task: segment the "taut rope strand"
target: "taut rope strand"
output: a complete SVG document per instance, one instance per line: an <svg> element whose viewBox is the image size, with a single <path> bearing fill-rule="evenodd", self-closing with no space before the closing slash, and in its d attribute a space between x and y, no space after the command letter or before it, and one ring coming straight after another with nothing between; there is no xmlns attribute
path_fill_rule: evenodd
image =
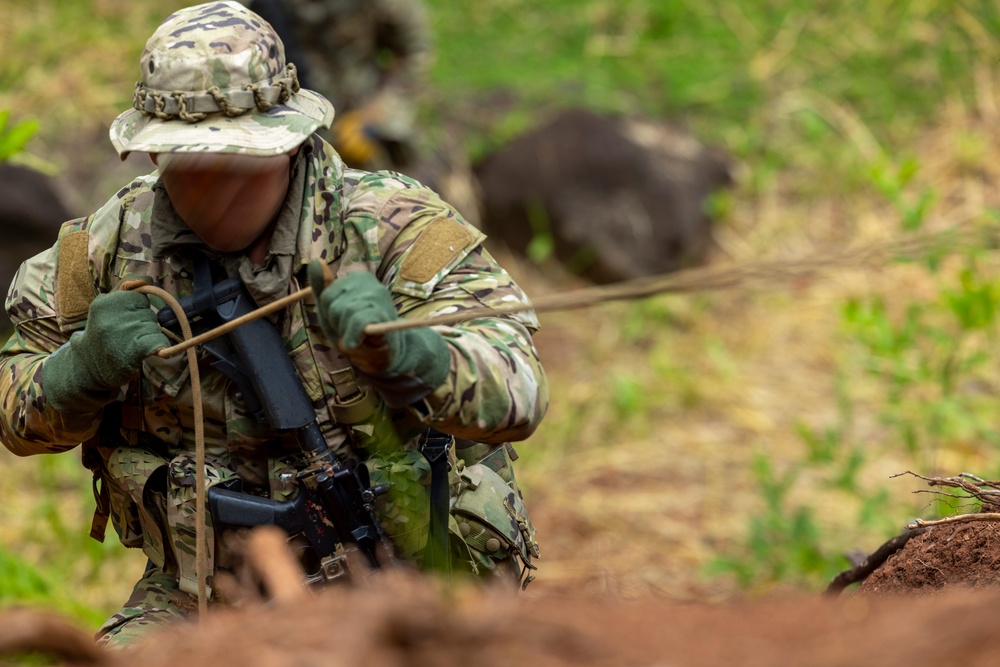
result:
<svg viewBox="0 0 1000 667"><path fill-rule="evenodd" d="M476 318L511 314L528 311L549 312L579 309L607 302L643 298L659 294L696 292L723 289L750 282L759 283L808 276L826 269L881 266L893 259L914 259L928 255L933 250L941 251L959 245L966 236L972 236L968 230L949 230L940 233L851 250L843 250L815 255L804 259L763 261L721 268L706 267L624 281L614 284L537 297L529 304L516 304L506 307L469 309L420 319L395 321L368 325L364 330L366 334L373 335L419 327L451 324Z"/></svg>
<svg viewBox="0 0 1000 667"><path fill-rule="evenodd" d="M205 530L207 518L206 503L205 450L203 403L196 351L193 345L186 348L190 379L192 388L193 418L195 432L196 502L196 562L195 566L198 589L198 611L200 620L204 620L207 610L207 550ZM164 300L177 318L185 341L192 339L192 331L187 317L181 305L173 295L159 287L150 285L141 279L122 282L119 288L157 296Z"/></svg>
<svg viewBox="0 0 1000 667"><path fill-rule="evenodd" d="M881 266L895 259L916 259L925 257L933 251L944 252L972 246L973 242L983 240L982 232L966 227L871 246L855 250L842 250L820 254L804 259L763 261L721 268L707 267L630 280L608 285L537 297L529 304L520 303L504 307L467 309L419 319L403 319L391 322L370 324L364 328L364 333L371 336L414 328L453 324L478 318L514 314L527 311L550 312L579 309L607 302L642 298L660 294L718 290L750 282L760 283L806 276L828 269ZM156 354L163 358L171 357L195 345L214 339L248 322L270 314L313 295L311 288L303 288L264 307L179 344L161 350Z"/></svg>

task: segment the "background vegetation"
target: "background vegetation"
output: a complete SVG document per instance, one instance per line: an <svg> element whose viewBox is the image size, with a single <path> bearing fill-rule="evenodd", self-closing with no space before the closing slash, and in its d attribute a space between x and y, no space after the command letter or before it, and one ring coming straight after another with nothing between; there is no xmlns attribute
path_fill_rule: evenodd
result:
<svg viewBox="0 0 1000 667"><path fill-rule="evenodd" d="M784 589L815 591L847 564L847 551L870 552L912 517L954 510L928 504L912 479L889 477L908 468L927 474L970 472L998 477L996 311L1000 290L995 252L986 247L867 272L844 270L774 288L749 285L725 292L661 298L545 317L538 343L552 379L552 406L545 424L521 451L519 472L544 539L540 577L528 594L567 589L714 601ZM717 263L804 255L843 245L864 246L913 230L936 231L962 224L992 225L997 215L999 9L984 0L817 1L793 0L482 0L473 4L430 0L437 54L425 100L428 125L457 124L474 159L561 107L577 105L675 122L733 154L739 181L733 192L715 202ZM72 206L84 213L104 202L130 173L147 170L141 157L119 164L105 138L107 123L130 102L138 55L146 38L178 0L150 4L123 0L4 0L5 21L0 24L0 109L9 109L12 123L39 122L22 158L63 177ZM0 491L0 603L35 603L58 607L93 626L118 607L143 566L139 555L88 540L90 485L74 454L24 461L5 456ZM504 262L533 294L562 289L574 281L554 268L508 257Z"/></svg>

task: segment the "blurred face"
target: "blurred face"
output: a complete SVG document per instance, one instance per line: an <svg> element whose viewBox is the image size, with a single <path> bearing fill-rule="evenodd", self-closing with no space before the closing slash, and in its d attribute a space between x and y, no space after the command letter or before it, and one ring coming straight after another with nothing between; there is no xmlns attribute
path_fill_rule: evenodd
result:
<svg viewBox="0 0 1000 667"><path fill-rule="evenodd" d="M160 169L160 177L176 212L193 232L208 246L221 252L236 252L245 250L267 230L282 206L289 186L290 160L296 152L268 157L214 154L170 154L150 155Z"/></svg>

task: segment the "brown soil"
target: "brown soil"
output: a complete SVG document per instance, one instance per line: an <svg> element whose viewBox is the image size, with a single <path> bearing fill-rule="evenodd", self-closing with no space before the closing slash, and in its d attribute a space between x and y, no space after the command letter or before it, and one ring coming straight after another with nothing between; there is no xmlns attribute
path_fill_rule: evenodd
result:
<svg viewBox="0 0 1000 667"><path fill-rule="evenodd" d="M862 582L859 589L866 594L930 593L948 587L990 588L1000 585L1000 526L991 520L967 523L948 524L931 527L928 531L909 540L905 547L889 558L886 563Z"/></svg>
<svg viewBox="0 0 1000 667"><path fill-rule="evenodd" d="M339 592L309 600L295 611L274 607L218 619L194 633L179 628L156 638L127 657L126 663L155 667L186 663L272 667L330 664L381 666L410 665L443 667L473 664L484 667L531 664L537 667L572 665L815 665L931 665L953 660L966 665L993 665L1000 646L999 623L986 611L1000 602L999 593L963 591L915 602L894 597L871 599L853 596L838 600L802 598L720 606L671 603L657 600L631 601L566 597L523 597L516 601L501 595L466 594L449 601L422 586L411 585L374 594Z"/></svg>
<svg viewBox="0 0 1000 667"><path fill-rule="evenodd" d="M473 664L484 667L530 664L536 667L579 665L628 667L634 665L709 666L868 665L917 667L955 662L970 667L993 665L1000 650L1000 624L991 612L1000 601L1000 592L956 589L921 598L849 596L839 599L808 597L717 605L551 596L524 596L515 600L509 594L463 590L446 594L431 589L426 583L401 581L378 590L337 589L299 601L217 614L201 625L174 626L121 655L88 650L83 633L30 615L15 622L10 611L0 624L0 649L4 648L4 635L14 628L46 627L47 637L36 637L36 646L50 646L71 665L169 667L180 664L253 667L297 667L350 665L354 667L447 667Z"/></svg>
<svg viewBox="0 0 1000 667"><path fill-rule="evenodd" d="M624 600L610 595L557 594L538 584L516 597L506 590L474 588L466 585L447 587L399 573L382 574L376 585L364 588L334 587L312 594L286 582L283 594L266 606L249 597L242 608L214 613L201 623L173 625L123 653L110 654L93 648L87 634L50 615L11 610L0 617L0 657L16 648L48 651L69 665L170 667L177 664L211 664L217 667L307 667L315 665L446 667L474 664L480 667L589 665L598 666L666 665L695 667L721 665L870 665L915 667L955 662L971 667L993 665L1000 647L1000 623L991 612L1000 601L996 588L1000 529L995 523L980 522L936 527L913 538L854 592L837 597L814 595L721 604L683 603L661 599Z"/></svg>

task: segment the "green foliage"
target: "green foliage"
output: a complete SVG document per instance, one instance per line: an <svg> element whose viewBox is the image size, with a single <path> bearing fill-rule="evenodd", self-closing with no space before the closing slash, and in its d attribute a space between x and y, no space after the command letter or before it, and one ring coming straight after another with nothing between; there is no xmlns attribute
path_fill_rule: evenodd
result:
<svg viewBox="0 0 1000 667"><path fill-rule="evenodd" d="M847 546L831 541L832 530L821 522L812 495L803 495L803 490L825 490L855 509L855 523L860 528L881 535L895 529L895 523L888 512L889 494L885 489L866 490L859 482L859 474L873 453L852 441L853 407L846 380L842 377L837 383L838 418L833 425L816 429L800 421L795 428L806 449L806 455L779 474L776 469L778 464L767 451L756 452L753 461L754 478L764 509L751 518L744 538L710 562L706 569L709 576L730 575L742 588L763 589L780 583L818 588L849 565L844 554Z"/></svg>
<svg viewBox="0 0 1000 667"><path fill-rule="evenodd" d="M55 609L95 626L104 620L105 615L89 608L76 600L70 590L60 590L50 575L33 566L23 559L5 548L0 547L0 607L12 605L35 605Z"/></svg>
<svg viewBox="0 0 1000 667"><path fill-rule="evenodd" d="M648 407L644 388L634 375L616 373L611 376L611 395L618 419L627 420L645 411Z"/></svg>
<svg viewBox="0 0 1000 667"><path fill-rule="evenodd" d="M57 609L92 627L97 627L114 610L95 608L81 601L74 591L77 586L85 586L96 582L103 568L114 567L121 562L125 551L112 533L103 544L89 538L87 516L92 509L91 503L80 509L86 515L81 517L67 511L66 500L68 494L77 499L89 499L91 495L89 473L83 470L78 457L71 454L42 456L33 461L38 471L32 485L37 493L24 538L25 543L44 546L38 560L42 563L38 567L30 565L22 558L9 551L0 553L0 603L29 602Z"/></svg>
<svg viewBox="0 0 1000 667"><path fill-rule="evenodd" d="M852 299L844 307L844 318L848 332L860 345L866 369L885 385L888 402L881 419L895 430L897 440L924 465L930 465L938 451L958 441L1000 445L995 428L997 418L992 391L987 388L996 368L996 359L992 352L997 336L997 308L1000 301L1000 282L980 271L976 252L966 255L958 271L935 271L937 292L922 298L914 296L909 303L888 305L880 296Z"/></svg>
<svg viewBox="0 0 1000 667"><path fill-rule="evenodd" d="M26 120L15 123L10 123L10 110L1 109L0 114L0 162L6 161L23 150L26 144L38 131L39 125L36 120Z"/></svg>
<svg viewBox="0 0 1000 667"><path fill-rule="evenodd" d="M526 250L527 257L537 264L541 264L550 259L554 253L555 243L552 233L548 212L540 201L533 201L528 203L526 212L532 232L532 237Z"/></svg>
<svg viewBox="0 0 1000 667"><path fill-rule="evenodd" d="M888 163L884 158L869 167L870 178L873 185L895 208L900 214L902 231L916 231L921 227L928 212L935 199L934 189L927 188L911 197L907 189L918 170L918 163L914 158L904 159L897 167Z"/></svg>
<svg viewBox="0 0 1000 667"><path fill-rule="evenodd" d="M777 478L766 455L758 454L754 472L767 512L751 519L742 556L726 555L713 564L712 571L735 574L740 585L760 586L789 581L821 581L815 575L832 575L843 559L824 552L816 540L813 509L809 499L792 500L792 489L819 483L849 494L858 508L856 524L884 540L900 530L886 513L888 490L866 491L859 482L859 471L882 451L905 450L918 470L933 470L939 453L947 449L977 450L985 460L1000 443L995 427L999 416L992 379L997 376L996 342L1000 299L1000 281L981 270L981 249L973 248L960 257L961 266L946 270L935 255L924 265L932 289L914 293L904 301L891 302L879 294L851 297L842 306L844 329L862 369L876 384L885 401L878 411L879 420L890 430L886 441L875 445L854 443L852 412L861 399L852 394L845 362L837 392L838 418L834 425L815 428L799 422L797 431L806 449L806 457ZM870 170L872 184L896 210L900 230L911 231L921 226L930 197L927 191L913 195L911 185L920 165L909 159L896 168L886 165ZM937 498L924 508L937 516L956 511L951 504Z"/></svg>
<svg viewBox="0 0 1000 667"><path fill-rule="evenodd" d="M819 578L829 578L844 568L845 556L830 554L816 520L815 511L806 505L797 504L789 497L801 478L807 464L799 463L792 465L782 473L777 472L769 455L759 451L753 458L753 474L765 508L751 518L745 542L729 554L717 557L706 567L709 575L731 574L742 588L750 588L769 583L782 582L795 585L811 585Z"/></svg>
<svg viewBox="0 0 1000 667"><path fill-rule="evenodd" d="M972 103L975 66L993 67L1000 54L997 44L1000 8L984 0L875 3L856 0L817 3L807 0L732 2L728 0L487 0L473 4L429 0L438 51L432 78L440 108L471 122L473 152L478 155L539 120L547 110L576 104L609 112L640 113L679 120L705 139L722 143L742 158L752 161L751 179L764 179L793 165L803 174L802 188L838 187L866 180L859 172L858 146L881 153L881 146L902 145L940 108L941 100L958 95ZM839 179L815 179L815 171L838 173Z"/></svg>
<svg viewBox="0 0 1000 667"><path fill-rule="evenodd" d="M22 601L43 600L53 595L54 588L51 584L39 571L17 556L9 551L0 547L0 603L7 603L15 601Z"/></svg>

